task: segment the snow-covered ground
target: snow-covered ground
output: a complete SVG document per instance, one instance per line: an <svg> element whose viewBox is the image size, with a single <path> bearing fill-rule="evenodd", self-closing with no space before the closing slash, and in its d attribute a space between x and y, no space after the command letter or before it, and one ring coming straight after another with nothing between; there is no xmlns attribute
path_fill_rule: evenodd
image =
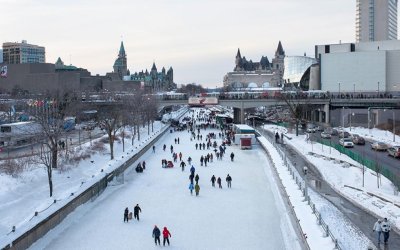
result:
<svg viewBox="0 0 400 250"><path fill-rule="evenodd" d="M137 174L131 167L125 174L125 184L111 186L96 200L80 206L59 225L31 247L31 249L149 249L154 243L150 234L155 224L161 228L167 226L171 232L172 249L299 249L299 240L288 220L288 212L284 206L265 154L259 145L245 152L236 146L227 147L227 154L221 162L216 160L207 167L199 167L199 158L212 150L196 150L186 130L182 132L168 133L156 144L156 155L149 151L140 160L146 160L146 170L141 174ZM136 140L134 147L130 146L130 139L126 138L126 152L122 154L122 143L115 143L115 160L109 162L108 145L105 152L96 153L78 165L68 168L61 172L54 172L54 197L49 198L46 171L41 167L24 173L17 179L0 174L0 183L8 183L0 186L0 246L7 244L12 237L37 223L47 215L69 201L71 192L77 194L105 175L100 171L108 172L120 165L164 129L165 125L157 122L154 126L154 132L147 136L147 127L142 130L140 145ZM304 201L300 191L288 174L278 169L279 176L289 195L303 230L307 235L311 249L333 249L334 245L331 239L323 236L323 232L309 206ZM161 159L172 159L168 148L172 144L176 152L182 152L185 161L190 154L199 173L201 190L199 197L191 196L188 189L188 166L184 173L177 167L170 169L161 169ZM336 232L346 234L340 239L345 239L345 249L362 249L368 245L368 240L330 207L324 219L330 222ZM123 223L123 210L128 206L131 211L138 202L143 210L140 222ZM332 205L320 196L309 192L319 211L323 211ZM223 190L211 187L210 179L212 174L223 179ZM276 166L283 166L277 152L271 148L271 155ZM233 177L233 189L227 189L225 179L228 173ZM229 152L235 152L235 162L230 162L228 158ZM16 232L6 236L14 225L18 228ZM49 206L51 207L33 218L35 211L41 211ZM174 144L173 139L180 136L180 144ZM167 144L167 151L162 151L162 144ZM91 147L88 143L83 146L83 151ZM297 148L305 148L306 144L298 144ZM202 131L203 136L211 130ZM57 203L53 204L55 198Z"/></svg>
<svg viewBox="0 0 400 250"><path fill-rule="evenodd" d="M165 129L166 125L160 122L156 121L153 128L153 132L148 133L147 127L140 127L140 141L135 138L133 147L129 138L125 138L125 152L122 151L122 141L115 142L114 149L115 159L110 161L109 145L105 142L103 151L99 152L98 148L93 149L90 142L83 144L82 149L76 147L76 154L89 155L91 156L83 160L76 166L70 166L60 165L59 170L53 170L53 197L49 197L49 191L46 168L38 166L22 173L18 178L14 178L8 175L0 174L0 246L7 244L17 235L21 233L25 230L33 226L52 212L60 208L71 199L71 193L78 194L103 177L105 172L110 172L117 167L147 144L150 140ZM177 117L183 114L186 109L172 113L172 115ZM108 136L93 140L92 145L101 140ZM13 226L16 226L16 233L10 233ZM39 213L37 217L33 216L37 210ZM53 200L57 200L56 204Z"/></svg>
<svg viewBox="0 0 400 250"><path fill-rule="evenodd" d="M396 135L395 136L395 143L393 140L393 133L389 131L385 130L381 130L376 128L372 128L370 129L362 127L351 127L351 131L349 127L345 127L344 130L352 134L357 134L363 137L367 140L372 141L379 141L387 143L387 144L395 146L395 145L399 146L400 144L400 136Z"/></svg>
<svg viewBox="0 0 400 250"><path fill-rule="evenodd" d="M155 154L150 150L141 157L140 161L146 160L146 170L139 174L131 168L125 172L125 184L108 188L97 200L81 206L57 227L33 245L30 249L150 249L155 246L151 234L155 224L161 229L166 225L171 233L171 249L299 249L296 236L287 221L287 213L282 203L275 199L277 192L272 180L266 156L259 145L252 150L241 151L238 146L228 146L223 160L214 159L207 167L200 167L199 156L214 153L212 147L208 150L195 150L195 141L190 141L190 134L186 131L181 132L167 133L156 145L157 150ZM199 196L191 195L188 188L189 182L189 167L182 172L179 166L179 160L172 169L161 169L161 159L172 160L170 144L176 153L182 152L184 161L190 156L200 178L199 184L201 188ZM134 221L123 223L123 212L126 206L131 210L138 202L142 210L140 222ZM212 175L222 178L223 188L212 187L210 180ZM233 177L232 188L228 190L225 179L228 173ZM201 130L204 143L207 132L219 132L219 130ZM234 163L230 161L229 156L232 151L235 155ZM180 144L175 144L174 139L180 137ZM163 143L167 145L166 151L161 150ZM320 231L317 238L324 239ZM222 139L217 138L218 145Z"/></svg>
<svg viewBox="0 0 400 250"><path fill-rule="evenodd" d="M357 162L346 155L341 153L333 148L315 142L311 143L306 141L306 135L302 135L296 136L287 132L285 128L272 125L266 125L265 128L273 132L278 131L285 133L293 139L284 141L294 147L298 152L306 157L319 171L327 182L339 193L360 206L365 210L370 212L381 218L387 217L397 231L400 231L400 208L394 204L400 205L400 197L395 194L396 189L392 183L385 177L381 175L380 186L378 190L377 185L377 178L375 172L365 167L364 182L364 188L362 185L362 166ZM371 138L378 140L384 141L385 136L382 136L385 132L374 130L371 131ZM363 130L353 128L351 132L364 136Z"/></svg>

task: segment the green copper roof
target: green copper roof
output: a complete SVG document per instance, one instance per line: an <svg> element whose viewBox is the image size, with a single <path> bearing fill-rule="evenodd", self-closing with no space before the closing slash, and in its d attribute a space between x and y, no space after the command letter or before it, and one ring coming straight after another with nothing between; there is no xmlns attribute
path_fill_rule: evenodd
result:
<svg viewBox="0 0 400 250"><path fill-rule="evenodd" d="M122 40L121 43L120 48L118 56L121 57L125 57L126 56L123 42Z"/></svg>

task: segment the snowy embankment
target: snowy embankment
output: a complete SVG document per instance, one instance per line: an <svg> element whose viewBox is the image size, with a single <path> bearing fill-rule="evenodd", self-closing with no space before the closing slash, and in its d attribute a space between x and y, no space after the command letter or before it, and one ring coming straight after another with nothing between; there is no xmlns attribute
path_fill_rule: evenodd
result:
<svg viewBox="0 0 400 250"><path fill-rule="evenodd" d="M268 152L271 157L274 166L279 176L279 179L283 185L292 205L300 225L310 247L310 249L332 249L336 246L329 237L323 237L323 229L317 224L316 217L313 215L311 207L308 206L306 202L303 202L304 198L302 193L288 171L287 170L284 165L284 162L281 158L278 152L270 142L264 137L260 137L259 141Z"/></svg>
<svg viewBox="0 0 400 250"><path fill-rule="evenodd" d="M299 175L294 173L292 177L277 149L265 138L261 137L259 141L269 152L280 179L291 202L303 232L307 237L307 241L311 249L333 249L335 244L330 237L323 237L327 234L319 223L318 225L318 220L311 207L307 202L302 191L300 190L293 176L294 176L301 182L304 188L304 183ZM343 249L366 249L373 245L368 238L357 230L347 218L335 207L328 201L308 188L308 194L312 203L320 215L322 220L328 225L330 231L338 241L338 245Z"/></svg>
<svg viewBox="0 0 400 250"><path fill-rule="evenodd" d="M381 175L380 179L379 188L377 188L377 180L376 173L365 167L364 178L364 187L363 184L363 167L357 162L346 155L341 153L335 149L315 142L311 143L306 141L306 136L302 135L296 136L287 132L285 128L269 125L264 127L272 132L279 131L284 133L293 139L284 141L289 144L301 154L307 158L309 162L315 166L333 189L366 211L380 218L387 217L394 229L398 232L400 231L400 198L396 193L396 188L387 178ZM382 139L378 133L371 137L377 139ZM355 132L353 128L352 132L358 133L364 135L359 131Z"/></svg>
<svg viewBox="0 0 400 250"><path fill-rule="evenodd" d="M378 141L387 143L388 145L395 146L399 146L400 144L400 136L396 135L395 136L395 142L393 142L393 133L389 131L385 130L381 130L376 128L371 128L371 129L360 127L351 127L351 131L350 128L345 128L343 129L351 134L357 134L363 137L368 141Z"/></svg>
<svg viewBox="0 0 400 250"><path fill-rule="evenodd" d="M106 142L103 149L94 148L96 144L107 138L106 135L91 142L87 142L78 147L74 147L74 154L79 155L88 155L84 157L75 165L61 165L58 170L53 171L53 197L49 197L49 191L46 168L39 165L22 173L17 179L6 174L0 174L0 214L0 247L3 247L11 242L72 200L72 199L103 178L106 174L111 172L123 164L130 158L136 154L169 126L159 122L155 122L153 126L153 131L150 127L150 134L147 127L140 127L140 141L135 140L133 144L129 136L125 137L125 152L123 152L122 138L114 143L114 160L110 160L109 146ZM180 117L187 111L187 107L176 112L173 112L172 116ZM14 225L15 227L15 232L11 232ZM129 135L130 130L124 130Z"/></svg>

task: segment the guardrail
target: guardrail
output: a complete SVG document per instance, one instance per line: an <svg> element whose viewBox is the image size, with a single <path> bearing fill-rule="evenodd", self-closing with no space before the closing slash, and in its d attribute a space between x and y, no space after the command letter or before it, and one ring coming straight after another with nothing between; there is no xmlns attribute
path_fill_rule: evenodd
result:
<svg viewBox="0 0 400 250"><path fill-rule="evenodd" d="M305 199L304 201L310 206L313 212L317 219L318 224L323 228L326 237L330 236L335 245L336 249L342 250L339 240L335 237L329 228L329 226L323 219L320 212L316 209L315 205L308 194L308 190L307 183L301 176L298 172L296 168L290 161L286 156L284 152L277 146L274 140L271 136L265 136L265 138L269 140L271 144L272 144L279 154L284 163L292 178L296 183L302 192ZM265 150L268 152L268 149Z"/></svg>

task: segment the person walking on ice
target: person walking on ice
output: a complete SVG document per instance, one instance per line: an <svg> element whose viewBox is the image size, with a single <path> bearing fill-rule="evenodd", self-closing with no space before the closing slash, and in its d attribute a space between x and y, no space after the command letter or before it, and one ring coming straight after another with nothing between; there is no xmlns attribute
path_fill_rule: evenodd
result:
<svg viewBox="0 0 400 250"><path fill-rule="evenodd" d="M129 210L127 206L124 212L124 222L128 222L129 220L128 216L129 214Z"/></svg>
<svg viewBox="0 0 400 250"><path fill-rule="evenodd" d="M277 131L275 134L275 142L278 143L279 139L279 134Z"/></svg>
<svg viewBox="0 0 400 250"><path fill-rule="evenodd" d="M233 163L234 159L234 155L233 151L230 155L231 160Z"/></svg>
<svg viewBox="0 0 400 250"><path fill-rule="evenodd" d="M378 246L381 242L381 238L380 240L382 231L381 224L382 223L381 219L378 219L375 223L373 227L373 232L376 232L377 233L378 241Z"/></svg>
<svg viewBox="0 0 400 250"><path fill-rule="evenodd" d="M192 196L193 194L194 186L192 181L189 185L189 189Z"/></svg>
<svg viewBox="0 0 400 250"><path fill-rule="evenodd" d="M183 161L181 161L180 165L182 169L182 173L183 172L186 165L187 164Z"/></svg>
<svg viewBox="0 0 400 250"><path fill-rule="evenodd" d="M220 182L222 182L220 177L218 177L217 182L219 186L220 189L222 189L222 183Z"/></svg>
<svg viewBox="0 0 400 250"><path fill-rule="evenodd" d="M194 179L196 183L197 185L199 180L199 175L197 173Z"/></svg>
<svg viewBox="0 0 400 250"><path fill-rule="evenodd" d="M231 183L232 179L230 175L228 174L226 178L228 188L231 188Z"/></svg>
<svg viewBox="0 0 400 250"><path fill-rule="evenodd" d="M159 246L160 244L160 238L161 232L159 228L155 225L153 231L152 235L154 239L155 243L155 245L157 245L157 241Z"/></svg>
<svg viewBox="0 0 400 250"><path fill-rule="evenodd" d="M152 148L153 152L154 154L155 152L155 146L154 144Z"/></svg>
<svg viewBox="0 0 400 250"><path fill-rule="evenodd" d="M134 207L134 218L138 220L139 222L139 212L141 212L141 209L138 204Z"/></svg>
<svg viewBox="0 0 400 250"><path fill-rule="evenodd" d="M384 218L383 222L381 223L381 227L384 238L384 244L387 245L388 243L389 235L390 229L391 231L391 226L387 219L388 218Z"/></svg>
<svg viewBox="0 0 400 250"><path fill-rule="evenodd" d="M200 187L197 182L195 186L195 191L197 197L199 195Z"/></svg>
<svg viewBox="0 0 400 250"><path fill-rule="evenodd" d="M215 178L214 174L211 178L212 186L213 187L215 187L216 176Z"/></svg>
<svg viewBox="0 0 400 250"><path fill-rule="evenodd" d="M170 244L169 237L172 237L168 229L166 228L168 227L164 227L163 232L163 246L165 246L166 241L168 244L169 246Z"/></svg>

